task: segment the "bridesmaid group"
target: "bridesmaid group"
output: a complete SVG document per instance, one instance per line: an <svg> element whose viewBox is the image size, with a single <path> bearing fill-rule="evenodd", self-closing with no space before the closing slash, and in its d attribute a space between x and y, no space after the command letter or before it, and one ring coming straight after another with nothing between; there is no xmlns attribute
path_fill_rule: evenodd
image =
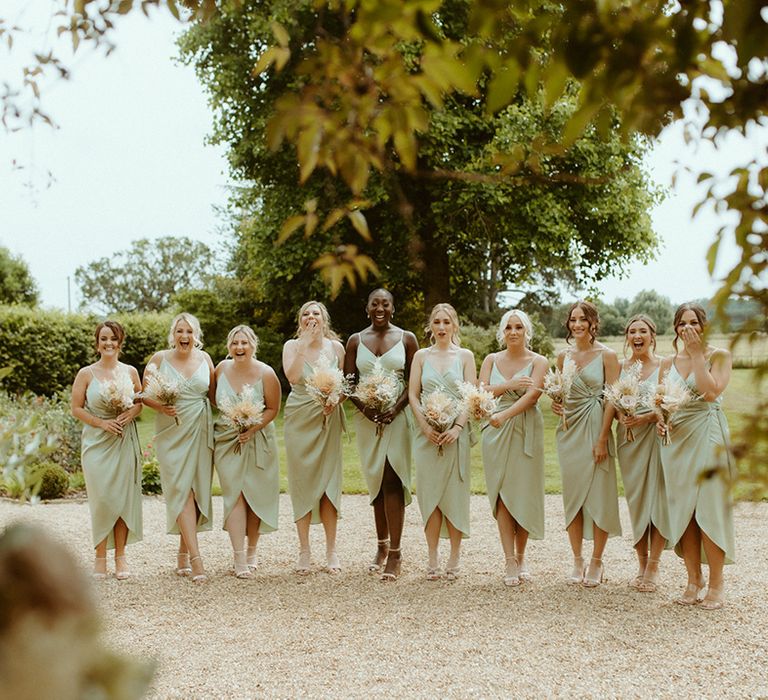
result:
<svg viewBox="0 0 768 700"><path fill-rule="evenodd" d="M478 379L473 353L461 346L459 318L449 303L434 306L424 329L430 344L421 350L414 334L394 325L395 301L388 291L379 288L368 296L366 311L370 324L341 345L324 304L310 300L299 309L296 337L284 343L282 368L291 386L284 411L288 484L299 543L296 574L311 573L310 524L321 523L326 537L325 571L341 572L335 537L341 505L343 412L340 402L318 404L305 383L318 364L342 369L353 385L379 366L397 377L398 396L385 411L374 410L352 395L357 446L373 510L378 547L367 569L385 581L396 581L401 571L401 541L406 508L411 503L412 461L416 472L416 493L428 550L427 581L459 578L462 541L470 535L470 449L477 439L466 413L440 431L426 420L421 398L437 389L458 400L460 382L480 383L499 400L482 433L482 455L491 512L497 523L504 560L503 584L512 588L533 580L526 557L527 541L544 537L544 422L538 405L549 361L529 348L534 329L526 313L513 309L503 314L496 333L501 349L484 357ZM674 316L674 355L656 356L656 326L649 316L636 315L626 322L624 358L598 341L599 310L587 300L572 304L565 320L567 349L558 354L557 367L562 369L567 358L575 364L576 375L564 403L552 403L552 411L561 417L556 433L566 530L574 559L567 583L595 589L605 580L604 550L609 537L620 535L616 459L621 470L639 568L629 585L646 594L656 590L662 551L672 547L685 561L687 585L678 603L713 611L724 604L723 566L735 558L728 484L733 469L728 450L728 428L719 402L732 373L730 353L705 343L706 312L697 304L681 304ZM114 549L116 579L130 578L124 547L142 538L140 449L135 421L145 403L156 411L156 446L165 501L168 533L180 535L176 573L198 583L206 580L197 534L212 527L211 483L215 464L223 495L224 523L232 544L235 577L252 578L260 534L274 531L278 525L279 465L274 420L280 410L281 386L273 369L255 358L259 342L251 327L235 326L227 337L228 357L216 366L202 348L200 323L191 314L181 313L172 320L167 349L154 354L147 366L143 387L136 370L118 361L125 335L119 323L106 320L95 329L96 362L80 370L73 385L72 413L83 422L82 461L88 492L95 552L94 577L107 576L107 549ZM651 411L619 416L602 391L640 362L640 381L650 389L669 376L686 385L695 398L664 424ZM239 431L221 417L214 424L212 407L245 395L265 406L259 424ZM142 398L116 415L105 398L104 386L122 376ZM177 401L166 405L146 392L147 380L153 372L179 387ZM449 539L448 557L441 561L439 539ZM587 558L583 540L593 541Z"/></svg>

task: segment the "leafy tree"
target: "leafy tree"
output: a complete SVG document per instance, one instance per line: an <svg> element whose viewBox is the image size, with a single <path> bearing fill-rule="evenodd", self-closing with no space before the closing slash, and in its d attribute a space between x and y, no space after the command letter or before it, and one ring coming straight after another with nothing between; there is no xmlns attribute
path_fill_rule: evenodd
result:
<svg viewBox="0 0 768 700"><path fill-rule="evenodd" d="M214 270L214 260L211 252L205 244L183 237L173 237L167 236L155 240L141 239L133 242L128 250L121 251L110 257L104 257L76 270L75 279L80 286L83 299L82 306L95 305L107 313L162 311L170 306L175 295L182 290L203 286L206 278Z"/></svg>
<svg viewBox="0 0 768 700"><path fill-rule="evenodd" d="M38 303L38 289L26 263L19 257L12 254L8 248L0 245L0 304L21 304L33 306Z"/></svg>
<svg viewBox="0 0 768 700"><path fill-rule="evenodd" d="M543 160L520 169L514 177L493 177L495 153L540 139L552 144L560 138L578 102L575 82L550 109L518 92L509 106L493 115L485 111L485 101L459 95L418 105L418 113L425 121L416 171L400 168L366 174L364 183L337 181L330 172L317 170L297 189L294 148L265 141L263 130L291 87L289 74L253 74L252 46L263 46L272 39L274 13L289 26L297 61L312 60L315 34L344 37L343 10L317 9L313 2L267 4L252 0L224 9L213 20L191 29L181 41L185 59L194 61L218 115L213 141L227 143L234 176L251 184L237 192L236 205L245 212L243 225L238 228L239 275L249 270L269 300L289 283L296 302L324 292L311 278L311 267L323 268L335 294L343 280L379 267L382 280L401 298L416 299L425 307L450 298L461 311L497 312L497 294L509 285L547 283L564 277L580 285L614 272L631 259L647 257L656 242L647 213L655 198L639 165L646 144L635 138L622 143L614 115L616 133L604 141L593 127L568 151L553 148ZM477 40L470 29L464 1L446 1L436 16L445 34L466 45ZM402 49L402 60L415 66L429 57L429 47L409 45ZM385 152L389 160L404 159L396 146ZM273 243L280 228L282 248L275 252ZM349 232L359 237L355 244L342 243ZM290 233L302 228L304 239ZM322 222L321 211L331 212Z"/></svg>
<svg viewBox="0 0 768 700"><path fill-rule="evenodd" d="M626 317L630 317L636 314L643 313L649 316L655 322L658 334L664 334L672 331L672 323L674 312L674 306L668 297L664 296L653 290L645 290L638 293L633 300L626 312Z"/></svg>

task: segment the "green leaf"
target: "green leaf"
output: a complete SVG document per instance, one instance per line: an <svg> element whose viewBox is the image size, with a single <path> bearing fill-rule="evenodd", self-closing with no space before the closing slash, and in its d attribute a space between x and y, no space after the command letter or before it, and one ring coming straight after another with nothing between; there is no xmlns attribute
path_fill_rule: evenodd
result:
<svg viewBox="0 0 768 700"><path fill-rule="evenodd" d="M494 114L501 109L509 104L517 92L519 80L519 68L517 64L510 62L495 73L489 84L486 102L486 110L488 114Z"/></svg>

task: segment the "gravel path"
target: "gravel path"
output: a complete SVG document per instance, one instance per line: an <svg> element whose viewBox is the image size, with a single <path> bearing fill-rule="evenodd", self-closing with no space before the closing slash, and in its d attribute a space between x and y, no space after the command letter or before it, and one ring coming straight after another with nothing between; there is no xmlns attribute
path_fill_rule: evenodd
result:
<svg viewBox="0 0 768 700"><path fill-rule="evenodd" d="M735 511L739 564L726 568L728 607L716 613L681 607L672 602L686 580L682 563L673 553L664 553L659 594L639 594L625 585L636 569L629 536L610 540L605 557L608 582L594 591L565 585L570 562L560 496L546 497L547 540L529 544L529 562L535 582L513 590L502 587L503 558L486 497L472 497L472 537L464 543L463 576L454 583L424 581L426 550L416 503L408 509L402 578L393 584L383 584L364 571L375 546L371 511L364 496L344 496L339 546L344 572L338 577L321 572L324 550L321 527L312 529L316 571L304 578L291 573L297 546L287 497L282 496L280 531L262 538L259 575L251 581L238 581L229 572L231 553L227 534L219 529L201 536L202 552L211 580L199 586L172 574L176 538L164 535L164 504L160 498L144 499L145 540L129 549L129 560L136 577L124 583L111 578L98 584L108 643L131 654L157 659L158 669L152 695L160 698L340 696L363 697L376 693L413 697L575 696L580 697L768 697L765 578L768 573L768 504L741 503ZM1 501L0 526L19 518L43 523L74 549L86 567L92 564L87 503L61 502L32 507ZM222 501L214 498L215 523L220 526ZM622 526L630 534L626 507L622 502Z"/></svg>

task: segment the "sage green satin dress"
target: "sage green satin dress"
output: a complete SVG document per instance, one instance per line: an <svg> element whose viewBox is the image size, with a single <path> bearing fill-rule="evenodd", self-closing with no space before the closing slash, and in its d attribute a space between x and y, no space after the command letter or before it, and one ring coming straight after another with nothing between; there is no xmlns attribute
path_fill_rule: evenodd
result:
<svg viewBox="0 0 768 700"><path fill-rule="evenodd" d="M260 518L259 532L263 534L275 531L278 526L279 492L279 458L274 421L258 431L242 446L239 454L235 452L239 434L238 430L232 427L220 416L214 425L215 435L214 461L222 491L224 527L241 493L250 509ZM223 401L237 396L225 375L221 372L216 385L216 402L219 407ZM263 383L260 379L251 386L251 398L254 403L263 402Z"/></svg>
<svg viewBox="0 0 768 700"><path fill-rule="evenodd" d="M457 529L461 531L463 537L468 537L470 530L470 464L471 428L468 424L460 433L458 438L453 444L443 445L442 455L437 446L428 440L421 430L414 431L413 454L416 467L416 488L417 498L424 526L437 507L443 515L440 537L448 538L446 519ZM445 373L439 373L426 357L422 366L421 386L422 396L439 389L456 399L460 398L457 384L463 381L463 366L459 357Z"/></svg>
<svg viewBox="0 0 768 700"><path fill-rule="evenodd" d="M517 523L534 539L544 539L544 464L543 417L537 404L524 412L508 420L499 429L489 425L484 429L482 439L482 452L488 495L493 515L496 519L499 498ZM523 396L525 392L508 391L499 397L499 412L507 409ZM494 362L491 370L490 385L497 385L506 381ZM530 376L534 363L530 363L515 374L515 377Z"/></svg>
<svg viewBox="0 0 768 700"><path fill-rule="evenodd" d="M178 426L174 418L157 411L155 447L160 467L161 484L166 504L166 526L168 534L180 534L176 521L192 491L198 509L197 532L211 530L212 506L211 491L214 441L213 419L208 395L210 374L208 364L204 359L188 380L164 357L159 368L160 372L180 382L182 387L176 406Z"/></svg>
<svg viewBox="0 0 768 700"><path fill-rule="evenodd" d="M619 515L614 439L611 432L608 441L608 457L598 464L594 462L592 450L600 433L603 417L602 395L604 386L604 371L601 353L577 373L564 406L568 426L567 431L563 429L562 420L558 423L556 438L561 474L566 527L571 524L581 508L583 515L583 537L588 540L593 539L593 523L612 536L621 536L621 529Z"/></svg>
<svg viewBox="0 0 768 700"><path fill-rule="evenodd" d="M284 420L284 431L286 451L288 484L293 508L294 522L311 513L311 524L320 523L319 503L325 494L341 517L342 467L342 434L344 430L342 407L338 404L324 421L322 409L313 399L307 390L303 380L312 373L312 366L305 362L300 383L291 386L291 391L285 403Z"/></svg>
<svg viewBox="0 0 768 700"><path fill-rule="evenodd" d="M82 432L81 461L86 484L94 547L106 538L108 550L115 547L113 529L118 519L122 519L128 529L127 544L141 540L143 536L142 517L142 493L141 489L142 471L141 451L136 424L132 420L124 429L122 436L112 434L96 427L84 424ZM106 420L115 418L101 394L101 383L91 372L91 380L87 387L84 408L93 415Z"/></svg>
<svg viewBox="0 0 768 700"><path fill-rule="evenodd" d="M710 402L700 398L693 373L683 379L673 364L670 370L671 376L687 385L696 398L673 415L670 421L671 445L661 445L661 459L667 490L670 526L669 537L678 555L682 556L679 541L693 516L701 529L725 554L725 563L733 563L735 559L734 531L731 496L726 480L735 477L735 466L728 450L729 432L726 418L721 408L721 396ZM710 478L702 478L702 473L716 470ZM702 561L706 563L706 555L702 546Z"/></svg>
<svg viewBox="0 0 768 700"><path fill-rule="evenodd" d="M669 541L669 518L664 477L661 465L660 448L660 439L657 433L656 422L633 427L634 441L628 442L626 438L626 427L619 423L617 431L617 454L632 527L634 544L640 543L652 524ZM641 390L649 391L654 389L658 383L658 367L650 376L641 382ZM637 415L647 415L650 409L640 409Z"/></svg>
<svg viewBox="0 0 768 700"><path fill-rule="evenodd" d="M355 414L356 439L361 465L361 470L368 486L371 504L380 492L386 460L402 482L406 506L411 503L411 425L409 407L400 411L390 424L382 426L381 434L377 434L375 423L369 420L358 410ZM398 377L398 391L402 392L406 387L403 379L406 359L406 349L401 337L400 341L378 358L360 341L357 348L356 365L360 378L372 371L377 358L384 370L395 372Z"/></svg>

